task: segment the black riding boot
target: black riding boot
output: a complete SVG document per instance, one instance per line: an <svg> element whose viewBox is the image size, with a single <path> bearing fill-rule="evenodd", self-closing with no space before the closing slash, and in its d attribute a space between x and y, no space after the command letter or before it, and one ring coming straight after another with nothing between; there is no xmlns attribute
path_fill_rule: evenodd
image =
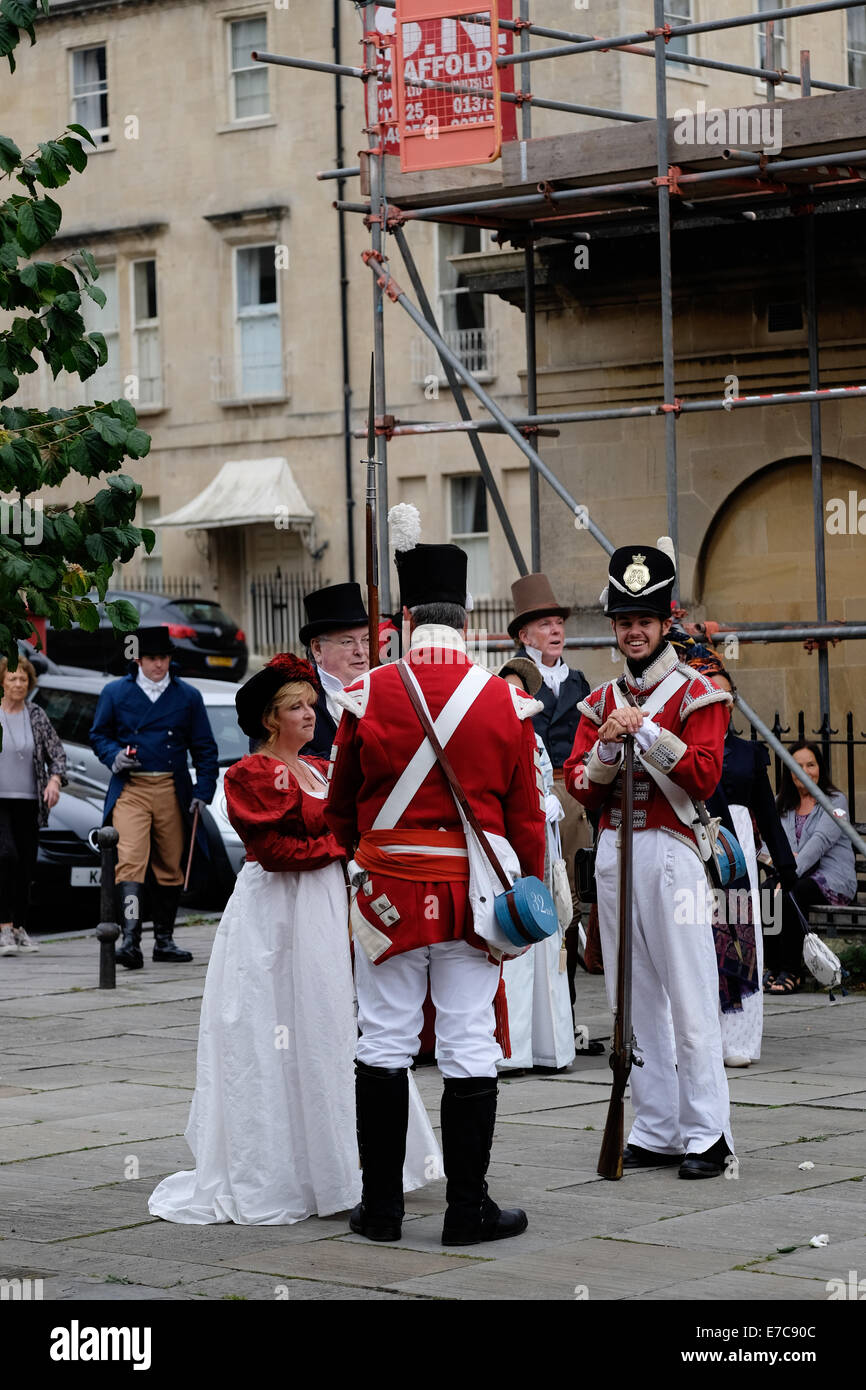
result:
<svg viewBox="0 0 866 1390"><path fill-rule="evenodd" d="M142 904L141 900L143 884L136 882L121 882L116 885L119 905L119 918L122 931L122 938L114 959L128 969L138 969L143 967L143 958L140 946L142 929L141 916Z"/></svg>
<svg viewBox="0 0 866 1390"><path fill-rule="evenodd" d="M465 1245L519 1235L528 1228L526 1214L520 1209L501 1211L489 1196L485 1177L489 1163L496 1117L497 1083L496 1078L445 1078L441 1104L442 1144L445 1171L447 1208L442 1233L442 1243L446 1245Z"/></svg>
<svg viewBox="0 0 866 1390"><path fill-rule="evenodd" d="M154 948L152 960L182 963L192 962L193 957L191 953L180 948L173 942L173 932L176 915L182 891L182 885L165 886L156 884L152 888Z"/></svg>
<svg viewBox="0 0 866 1390"><path fill-rule="evenodd" d="M374 1241L392 1242L400 1239L403 1214L403 1175L409 1107L408 1073L406 1069L391 1069L372 1067L358 1061L356 1065L356 1099L357 1133L363 1180L362 1201L351 1213L349 1229Z"/></svg>

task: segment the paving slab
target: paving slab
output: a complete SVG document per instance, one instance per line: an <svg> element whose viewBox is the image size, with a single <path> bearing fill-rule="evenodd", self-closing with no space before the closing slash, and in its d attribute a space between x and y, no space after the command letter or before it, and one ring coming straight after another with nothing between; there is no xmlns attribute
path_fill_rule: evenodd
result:
<svg viewBox="0 0 866 1390"><path fill-rule="evenodd" d="M831 1240L829 1245L817 1248L800 1244L793 1251L775 1252L771 1260L755 1261L752 1267L759 1271L813 1279L822 1278L826 1280L842 1278L848 1283L850 1270L857 1275L855 1282L866 1277L866 1221L860 1224L860 1233L847 1239Z"/></svg>
<svg viewBox="0 0 866 1390"><path fill-rule="evenodd" d="M577 1083L567 1087L553 1086L546 1081L527 1078L500 1085L497 1113L497 1122L507 1116L536 1111L548 1115L560 1108L598 1103L600 1099L599 1086Z"/></svg>
<svg viewBox="0 0 866 1390"><path fill-rule="evenodd" d="M866 1091L861 1090L859 1092L836 1096L818 1101L803 1101L803 1105L820 1105L839 1110L866 1110Z"/></svg>
<svg viewBox="0 0 866 1390"><path fill-rule="evenodd" d="M335 1284L320 1280L312 1280L293 1277L279 1279L273 1276L237 1272L224 1274L185 1286L183 1297L197 1296L207 1299L291 1302L310 1301L407 1301L414 1296L379 1288L364 1288L357 1285ZM415 1301L424 1301L424 1295L414 1295Z"/></svg>
<svg viewBox="0 0 866 1390"><path fill-rule="evenodd" d="M156 1259L190 1260L219 1266L234 1265L237 1259L252 1253L275 1248L281 1250L290 1244L329 1240L348 1232L347 1214L340 1213L326 1218L313 1217L292 1225L259 1226L218 1223L207 1225L184 1225L148 1217L144 1193L144 1223L131 1230L109 1231L86 1236L75 1242L76 1249L83 1253L122 1253Z"/></svg>
<svg viewBox="0 0 866 1390"><path fill-rule="evenodd" d="M833 1135L813 1139L801 1144L788 1143L770 1147L762 1151L762 1156L769 1159L786 1161L793 1149L797 1163L807 1160L817 1163L827 1163L847 1165L856 1164L861 1172L866 1172L866 1135L861 1128L853 1132Z"/></svg>
<svg viewBox="0 0 866 1390"><path fill-rule="evenodd" d="M732 1105L732 1124L735 1146L738 1152L766 1146L784 1141L791 1142L804 1138L808 1140L818 1136L848 1133L863 1126L862 1118L858 1120L859 1111L850 1112L842 1108L829 1108L819 1103L812 1105L796 1105L774 1108Z"/></svg>
<svg viewBox="0 0 866 1390"><path fill-rule="evenodd" d="M778 1275L771 1271L764 1272L732 1270L707 1277L652 1290L630 1300L666 1301L676 1299L713 1302L737 1300L752 1303L766 1301L805 1302L826 1301L828 1296L825 1283L817 1280L792 1278ZM755 1350L768 1351L774 1347L763 1340L755 1340ZM750 1323L760 1326L762 1315L750 1311L747 1318ZM724 1349L722 1343L712 1344L714 1350ZM780 1343L778 1350L792 1349L787 1343L783 1348ZM707 1320L712 1323L712 1314Z"/></svg>
<svg viewBox="0 0 866 1390"><path fill-rule="evenodd" d="M832 1242L844 1241L852 1235L852 1209L850 1203L819 1191L760 1198L744 1203L731 1204L720 1211L710 1210L673 1217L663 1221L623 1230L623 1237L642 1243L677 1246L695 1249L727 1249L750 1250L754 1258L790 1246L808 1246L810 1239L819 1233L828 1233Z"/></svg>
<svg viewBox="0 0 866 1390"><path fill-rule="evenodd" d="M454 1255L424 1251L349 1239L339 1238L314 1244L295 1242L270 1247L227 1261L232 1267L284 1276L321 1277L330 1282L357 1285L367 1285L379 1288L405 1280L475 1262L480 1257L473 1255Z"/></svg>
<svg viewBox="0 0 866 1390"><path fill-rule="evenodd" d="M50 1120L54 1122L70 1118L97 1120L107 1115L120 1116L127 1111L139 1111L152 1108L153 1104L164 1105L174 1102L190 1103L187 1092L161 1086L157 1087L142 1082L121 1081L92 1085L79 1085L43 1093L34 1090L26 1095L8 1098L0 1097L0 1127Z"/></svg>
<svg viewBox="0 0 866 1390"><path fill-rule="evenodd" d="M173 1289L149 1288L133 1282L127 1284L117 1280L105 1281L94 1278L88 1279L75 1277L55 1276L44 1280L44 1301L64 1301L78 1303L82 1301L115 1302L168 1301L193 1301L194 1295Z"/></svg>
<svg viewBox="0 0 866 1390"><path fill-rule="evenodd" d="M841 1098L860 1092L862 1097L862 1078L859 1087L853 1081L847 1085L842 1079L807 1082L795 1074L776 1075L771 1079L746 1076L729 1077L729 1092L732 1103L739 1105L747 1104L769 1106L819 1102L834 1107L841 1103Z"/></svg>

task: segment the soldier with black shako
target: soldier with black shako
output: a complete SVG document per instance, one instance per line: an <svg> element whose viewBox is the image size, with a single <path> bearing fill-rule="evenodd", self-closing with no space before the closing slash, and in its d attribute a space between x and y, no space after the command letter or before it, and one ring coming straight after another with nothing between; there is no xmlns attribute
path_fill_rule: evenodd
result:
<svg viewBox="0 0 866 1390"><path fill-rule="evenodd" d="M624 1151L624 1168L677 1165L681 1179L709 1178L722 1173L733 1150L728 1087L724 1069L718 999L718 980L705 861L708 840L695 803L713 795L721 776L729 694L681 663L667 639L675 572L672 542L663 536L656 547L635 544L617 549L609 561L609 585L600 598L625 662L623 676L596 688L578 705L582 716L565 772L567 789L587 808L601 813L595 875L605 974L611 1006L617 973L617 832L621 817L621 774L624 734L635 736L633 824L633 952L632 1011L636 1050L643 1063L630 1072L635 1119Z"/></svg>

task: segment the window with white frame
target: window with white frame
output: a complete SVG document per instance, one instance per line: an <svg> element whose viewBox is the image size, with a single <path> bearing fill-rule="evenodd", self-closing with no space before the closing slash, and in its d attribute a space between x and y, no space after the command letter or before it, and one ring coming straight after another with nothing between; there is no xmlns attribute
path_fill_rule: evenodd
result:
<svg viewBox="0 0 866 1390"><path fill-rule="evenodd" d="M106 296L105 306L100 307L88 295L82 295L81 312L87 332L99 332L104 336L108 354L107 361L94 374L81 384L80 398L87 404L99 400L107 401L117 398L121 393L121 375L119 367L119 312L117 267L115 263L98 265L99 274L96 284Z"/></svg>
<svg viewBox="0 0 866 1390"><path fill-rule="evenodd" d="M133 371L138 380L138 402L143 405L154 405L162 402L162 380L157 291L156 260L151 258L132 262L132 307Z"/></svg>
<svg viewBox="0 0 866 1390"><path fill-rule="evenodd" d="M264 15L230 21L227 25L230 85L230 116L232 121L243 121L269 114L268 71L266 65L253 62L250 54L254 51L267 49L267 21Z"/></svg>
<svg viewBox="0 0 866 1390"><path fill-rule="evenodd" d="M848 84L858 87L866 87L866 6L859 6L847 10L847 40Z"/></svg>
<svg viewBox="0 0 866 1390"><path fill-rule="evenodd" d="M467 586L474 599L490 597L489 534L488 530L486 490L480 474L453 476L449 479L450 495L450 540L466 551L468 558Z"/></svg>
<svg viewBox="0 0 866 1390"><path fill-rule="evenodd" d="M155 538L154 548L148 556L142 547L139 556L144 575L156 581L161 581L163 574L162 538L161 528L153 528L153 520L161 514L160 497L144 497L140 499L137 510L136 523L139 527L154 530Z"/></svg>
<svg viewBox="0 0 866 1390"><path fill-rule="evenodd" d="M492 342L487 321L486 296L469 289L462 273L452 264L451 257L479 252L484 249L482 229L475 227L439 224L436 229L438 316L446 341L473 373L484 374L492 372Z"/></svg>
<svg viewBox="0 0 866 1390"><path fill-rule="evenodd" d="M235 257L237 391L241 397L271 397L283 395L285 390L275 256L276 246L272 244L236 248Z"/></svg>
<svg viewBox="0 0 866 1390"><path fill-rule="evenodd" d="M86 127L97 144L109 141L108 93L106 45L71 50L71 121Z"/></svg>
<svg viewBox="0 0 866 1390"><path fill-rule="evenodd" d="M664 21L674 29L679 26L687 25L693 23L692 10L692 0L672 0L671 8L665 10ZM692 35L686 35L678 37L672 35L666 46L666 53L689 54ZM683 66L677 63L677 67Z"/></svg>
<svg viewBox="0 0 866 1390"><path fill-rule="evenodd" d="M770 42L768 32L770 25L767 23L757 26L757 65L763 68L782 69L787 67L787 20L775 19L772 23L772 41ZM771 11L785 7L785 0L758 0L757 12Z"/></svg>

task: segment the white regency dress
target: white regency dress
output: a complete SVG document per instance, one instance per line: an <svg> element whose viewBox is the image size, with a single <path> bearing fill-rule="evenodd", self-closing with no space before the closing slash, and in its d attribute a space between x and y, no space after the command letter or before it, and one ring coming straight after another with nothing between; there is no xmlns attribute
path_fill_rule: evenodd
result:
<svg viewBox="0 0 866 1390"><path fill-rule="evenodd" d="M352 1208L361 1198L361 1179L356 1138L353 1063L357 1038L344 876L339 861L311 870L273 872L250 860L244 864L216 934L205 982L198 1043L196 1088L185 1135L197 1166L163 1179L147 1203L151 1214L178 1223L290 1224ZM403 1187L410 1191L442 1175L441 1153L410 1073L410 1114ZM301 791L294 782L293 797L309 822L310 803L325 798ZM258 754L235 767L251 766L264 756Z"/></svg>

